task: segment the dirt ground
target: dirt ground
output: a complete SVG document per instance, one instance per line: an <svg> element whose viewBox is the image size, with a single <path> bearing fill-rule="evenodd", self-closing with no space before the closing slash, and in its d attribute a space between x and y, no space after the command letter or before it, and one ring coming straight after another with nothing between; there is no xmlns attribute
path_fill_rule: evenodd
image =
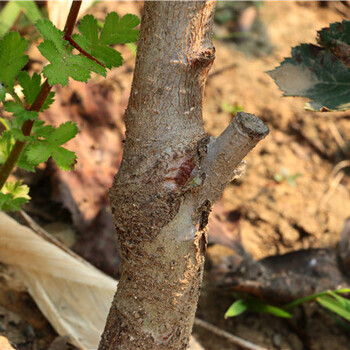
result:
<svg viewBox="0 0 350 350"><path fill-rule="evenodd" d="M248 155L245 174L226 188L221 203L221 212L233 211L239 214L240 239L245 250L255 259L311 248L329 248L336 251L344 221L350 216L350 183L349 172L335 172L338 163L350 157L350 113L316 113L303 110L304 98L285 97L266 73L288 56L292 47L304 42L315 42L316 31L332 22L350 18L350 7L340 2L278 2L263 2L257 11L262 30L258 45L245 42L238 44L228 40L215 40L216 59L208 78L205 94L204 117L206 130L212 135L218 136L232 119L223 104L243 107L244 111L257 115L269 125L271 134ZM211 286L210 270L205 279L197 316L217 326L267 349L299 350L349 350L350 338L349 331L339 325L320 308L313 304L294 310L294 318L287 321L270 316L248 313L233 319L224 319L223 315L233 301L232 293ZM73 196L77 204L69 206L65 197L46 177L53 170L41 169L41 177L33 185L33 203L27 210L55 233L64 217L71 216L78 233L58 236L71 247L107 272L116 270L116 259L110 265L98 257L106 246L103 242L113 242L111 230L107 225L99 244L101 250L88 244L80 232L93 224L90 219L101 213L101 207L107 208L107 188L119 163L110 161L108 171L101 170L103 180L101 193L90 203L89 224L79 228L79 223L87 219L75 215L83 205ZM57 335L39 312L26 292L13 281L7 266L0 266L0 333L6 336L19 349L48 349ZM108 96L105 113L113 114L113 124L107 135L113 135L113 130L119 127L119 148L123 135L122 116L130 89L134 59L130 50L124 49L126 65L110 73L107 81L95 80L92 84ZM195 326L194 332L205 350L241 349L239 347ZM98 16L112 8L122 14L127 12L138 13L141 4L120 2L116 5L102 2L95 7L94 14ZM44 213L40 213L43 204L48 202L40 194L45 183L49 188L48 193L55 200ZM81 88L79 84L66 93L61 91L58 100L73 104L71 96ZM230 250L220 250L214 243L208 250L208 260L215 260L210 254L230 254ZM82 107L69 107L72 114L79 113L87 98L81 94ZM55 173L54 178L66 182L68 176ZM217 24L215 31L217 38L222 35L223 29ZM68 345L63 345L54 349L69 349ZM90 121L86 113L84 119L87 126ZM286 178L295 176L294 184ZM62 113L61 107L56 105L57 110ZM283 176L279 182L274 179ZM112 250L107 256L114 255Z"/></svg>

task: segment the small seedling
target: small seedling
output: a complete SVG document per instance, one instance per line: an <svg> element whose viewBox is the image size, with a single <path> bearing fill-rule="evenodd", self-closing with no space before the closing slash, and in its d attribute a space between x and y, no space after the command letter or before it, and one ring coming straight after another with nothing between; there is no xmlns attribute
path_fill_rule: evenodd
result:
<svg viewBox="0 0 350 350"><path fill-rule="evenodd" d="M246 296L235 301L226 312L224 318L235 317L246 311L250 311L271 314L278 317L287 318L292 317L290 310L297 306L301 305L307 302L315 301L324 308L329 311L347 321L350 321L350 300L340 295L350 293L350 289L341 289L337 290L330 290L310 295L306 297L298 299L281 307L270 305L253 296Z"/></svg>
<svg viewBox="0 0 350 350"><path fill-rule="evenodd" d="M236 104L230 104L226 102L223 102L221 106L222 110L226 112L234 115L239 112L242 111L244 111L244 107L240 105Z"/></svg>
<svg viewBox="0 0 350 350"><path fill-rule="evenodd" d="M295 180L303 174L297 173L292 175L290 174L289 173L288 169L282 167L280 173L275 173L273 177L275 181L279 183L286 182L291 186L294 187L296 187L296 182Z"/></svg>

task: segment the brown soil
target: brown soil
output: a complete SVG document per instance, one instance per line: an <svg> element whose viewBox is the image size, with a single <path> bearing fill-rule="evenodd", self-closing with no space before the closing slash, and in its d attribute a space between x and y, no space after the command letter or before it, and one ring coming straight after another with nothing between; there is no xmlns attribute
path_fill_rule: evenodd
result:
<svg viewBox="0 0 350 350"><path fill-rule="evenodd" d="M272 52L267 54L263 52L246 54L240 51L242 47L226 41L215 41L216 59L207 83L204 111L205 125L209 133L217 137L233 117L222 108L223 102L243 107L246 112L253 113L262 118L270 127L270 134L247 158L246 173L224 190L223 209L240 211L240 232L244 248L256 259L306 248L328 248L336 249L344 221L350 214L350 179L347 173L338 184L332 171L338 162L346 158L346 149L341 150L336 135L337 130L346 144L350 138L350 113L314 113L303 110L304 98L285 98L266 72L277 66L285 57L290 55L290 48L304 42L315 42L316 31L332 22L350 18L350 8L339 2L328 2L325 7L318 2L265 2L259 9L260 19L268 34L264 37ZM247 313L234 319L225 320L222 316L233 300L231 295L213 288L206 277L197 316L256 344L271 349L281 349L344 350L349 348L349 335L315 304L294 311L295 316L290 322L270 316ZM7 336L18 349L46 349L56 336L23 289L10 283L11 277L6 268L2 266L0 289L0 334ZM117 120L123 110L130 87L132 75L133 59L129 54L126 66L110 74L108 83L100 83L112 88L111 100L117 107ZM195 333L206 350L240 349L195 326ZM106 2L98 5L93 12L99 14L113 9L122 13L139 11L139 4L125 3L114 4ZM276 182L273 177L284 172L292 176L298 174L293 188L287 181ZM38 216L47 221L56 214L52 211ZM51 221L61 221L60 217ZM59 349L69 349L62 345Z"/></svg>

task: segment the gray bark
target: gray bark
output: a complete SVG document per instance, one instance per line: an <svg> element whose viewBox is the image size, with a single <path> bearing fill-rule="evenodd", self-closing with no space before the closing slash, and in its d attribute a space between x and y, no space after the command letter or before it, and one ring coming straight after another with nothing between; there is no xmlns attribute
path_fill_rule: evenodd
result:
<svg viewBox="0 0 350 350"><path fill-rule="evenodd" d="M195 314L201 284L206 243L205 229L211 206L234 175L234 169L254 145L268 133L268 128L256 117L242 112L217 140L212 140L205 134L202 117L202 100L205 81L215 56L215 50L212 44L212 26L215 1L183 2L182 1L146 2L143 14L133 83L128 107L125 114L126 140L122 164L111 189L111 203L122 261L121 277L101 341L99 349L147 350L151 349L178 350L187 348Z"/></svg>

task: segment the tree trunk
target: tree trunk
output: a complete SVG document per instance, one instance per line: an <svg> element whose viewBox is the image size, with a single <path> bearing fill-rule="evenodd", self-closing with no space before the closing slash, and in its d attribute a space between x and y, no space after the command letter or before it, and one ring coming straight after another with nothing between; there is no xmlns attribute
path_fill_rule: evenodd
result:
<svg viewBox="0 0 350 350"><path fill-rule="evenodd" d="M122 163L111 190L111 203L122 261L121 277L100 344L99 350L115 349L132 350L172 350L187 349L195 314L200 288L207 240L205 230L211 206L234 175L234 169L254 145L268 133L268 126L252 115L243 113L237 116L221 136L216 141L208 137L203 129L202 110L203 90L206 78L215 56L215 50L212 44L212 26L215 1L156 1L147 1L144 8L131 96L125 115L126 139Z"/></svg>

